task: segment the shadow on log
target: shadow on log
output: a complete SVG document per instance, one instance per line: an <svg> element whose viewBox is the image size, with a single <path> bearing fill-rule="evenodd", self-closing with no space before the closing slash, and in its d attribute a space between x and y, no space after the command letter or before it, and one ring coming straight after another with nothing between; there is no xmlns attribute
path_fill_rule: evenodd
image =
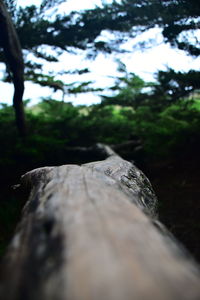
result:
<svg viewBox="0 0 200 300"><path fill-rule="evenodd" d="M99 161L81 165L67 165L56 167L46 167L34 170L22 176L21 188L30 189L29 199L24 209L21 223L19 224L12 242L3 261L0 294L0 298L6 300L94 300L189 300L200 299L200 280L198 267L162 225L156 220L156 207L157 201L149 182L142 172L129 162L122 159L106 146L99 145L102 151L109 157L103 161Z"/></svg>

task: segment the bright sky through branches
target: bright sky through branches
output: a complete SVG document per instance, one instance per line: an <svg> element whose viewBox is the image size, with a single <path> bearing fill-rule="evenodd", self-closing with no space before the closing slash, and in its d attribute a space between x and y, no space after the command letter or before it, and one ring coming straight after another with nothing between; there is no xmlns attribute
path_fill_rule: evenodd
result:
<svg viewBox="0 0 200 300"><path fill-rule="evenodd" d="M152 81L154 78L154 74L159 70L164 70L168 67L170 67L177 71L187 71L191 69L200 69L200 58L194 60L192 57L187 55L182 51L176 49L172 49L168 44L164 44L162 36L159 29L151 29L135 39L128 42L125 46L132 52L128 54L123 54L116 56L121 59L121 61L125 63L129 72L133 72L147 81ZM80 69L88 67L91 71L91 73L80 76L74 75L73 76L67 75L59 79L63 80L67 84L72 82L81 80L86 81L95 81L94 87L110 87L114 81L109 77L119 75L116 71L117 64L113 61L116 55L105 56L101 54L98 55L95 61L85 61L83 55L71 55L68 53L64 53L61 57L61 64L48 64L44 67L47 71L63 69L63 65L66 70ZM93 8L97 5L101 6L102 3L111 3L111 0L69 0L62 4L59 11L68 13L71 11L87 9ZM54 93L48 88L41 87L27 82L24 99L32 98L32 104L34 104L42 97L52 96L55 99L61 100L61 92ZM89 104L100 101L99 96L89 93L91 94L82 94L70 97L66 94L65 101L71 101L75 104ZM150 38L155 39L158 45L145 51L133 49L134 44L140 40L146 40ZM5 99L0 98L0 102L4 102L8 103L8 98L11 105L12 101L13 86L0 82L0 90L4 89L8 92L4 94ZM27 6L33 4L38 5L42 2L39 0L18 0L18 5ZM4 68L1 63L0 70Z"/></svg>
<svg viewBox="0 0 200 300"><path fill-rule="evenodd" d="M67 12L72 11L88 9L93 8L96 6L101 6L103 2L104 3L112 3L112 0L74 0L66 0L66 3L63 3L62 6ZM18 5L23 6L36 5L40 6L41 0L18 0Z"/></svg>

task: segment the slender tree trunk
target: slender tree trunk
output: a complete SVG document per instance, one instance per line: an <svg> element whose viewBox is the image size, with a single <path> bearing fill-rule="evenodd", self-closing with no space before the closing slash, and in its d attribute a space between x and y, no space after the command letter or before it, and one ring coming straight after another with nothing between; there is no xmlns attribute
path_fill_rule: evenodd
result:
<svg viewBox="0 0 200 300"><path fill-rule="evenodd" d="M20 42L10 16L5 5L2 0L0 0L0 45L4 50L4 52L9 71L11 72L15 91L14 90L13 102L13 106L15 110L16 122L17 127L20 135L25 137L26 131L25 116L22 98L23 98L24 88L24 67L23 56L21 48Z"/></svg>
<svg viewBox="0 0 200 300"><path fill-rule="evenodd" d="M13 105L15 112L16 125L18 129L20 136L25 137L27 133L26 123L25 116L23 101L22 98L23 100L24 87L23 74L21 74L19 78L19 79L14 77L14 83L15 89L13 99ZM18 77L18 74L17 75Z"/></svg>

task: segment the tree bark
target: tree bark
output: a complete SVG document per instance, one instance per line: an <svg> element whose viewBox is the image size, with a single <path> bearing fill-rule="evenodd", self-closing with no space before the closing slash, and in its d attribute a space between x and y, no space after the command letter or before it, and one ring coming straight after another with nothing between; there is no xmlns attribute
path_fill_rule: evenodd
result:
<svg viewBox="0 0 200 300"><path fill-rule="evenodd" d="M2 0L0 0L0 45L3 49L6 60L7 65L11 73L14 86L13 106L15 111L16 124L19 132L20 136L24 137L26 134L26 128L25 115L23 103L22 98L23 100L24 86L24 64L22 51L19 39L11 18L7 10L6 6Z"/></svg>
<svg viewBox="0 0 200 300"><path fill-rule="evenodd" d="M82 165L66 165L58 167L46 167L34 170L22 176L21 188L31 189L29 199L23 211L23 216L3 263L0 293L0 298L6 300L95 300L189 300L200 299L200 280L198 267L162 225L156 219L156 210L157 200L146 176L132 164L117 156L110 148L102 148L109 156L106 160Z"/></svg>

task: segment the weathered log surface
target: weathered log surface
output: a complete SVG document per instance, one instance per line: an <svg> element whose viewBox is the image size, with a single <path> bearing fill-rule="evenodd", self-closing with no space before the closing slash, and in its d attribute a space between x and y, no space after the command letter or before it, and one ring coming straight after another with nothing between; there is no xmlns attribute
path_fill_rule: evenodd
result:
<svg viewBox="0 0 200 300"><path fill-rule="evenodd" d="M200 281L199 272L195 264L182 251L173 240L161 226L155 226L156 204L156 198L146 177L134 166L111 152L109 158L103 161L91 163L79 166L75 165L68 165L57 167L47 167L34 170L22 176L22 186L31 189L29 200L24 209L22 220L17 229L16 233L5 257L0 295L1 300L120 300L189 300L200 299Z"/></svg>

